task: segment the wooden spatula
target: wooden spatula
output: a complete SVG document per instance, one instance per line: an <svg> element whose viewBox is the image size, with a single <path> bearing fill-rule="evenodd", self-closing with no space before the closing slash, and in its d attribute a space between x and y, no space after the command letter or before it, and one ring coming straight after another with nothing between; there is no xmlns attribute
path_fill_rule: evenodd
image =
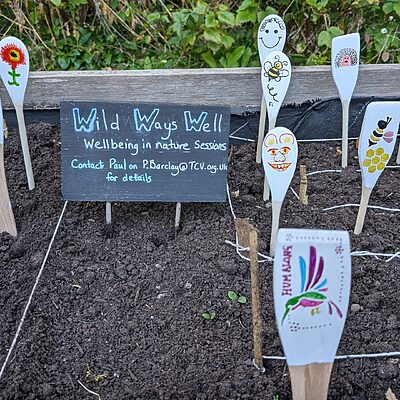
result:
<svg viewBox="0 0 400 400"><path fill-rule="evenodd" d="M279 333L289 368L294 400L325 400L327 396L332 366L342 333L347 313L350 292L351 276L351 266L349 236L347 232L297 229L279 229L274 264L273 280L274 302Z"/></svg>

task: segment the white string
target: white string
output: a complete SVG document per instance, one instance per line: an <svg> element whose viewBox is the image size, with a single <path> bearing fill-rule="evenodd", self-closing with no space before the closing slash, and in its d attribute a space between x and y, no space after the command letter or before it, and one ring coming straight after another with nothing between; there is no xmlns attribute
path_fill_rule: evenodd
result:
<svg viewBox="0 0 400 400"><path fill-rule="evenodd" d="M298 200L300 200L299 196L293 188L294 187L290 187L291 190L294 195L297 199Z"/></svg>
<svg viewBox="0 0 400 400"><path fill-rule="evenodd" d="M380 353L362 354L340 355L335 357L336 360L354 359L363 358L369 358L390 357L396 357L400 356L400 352L387 352L385 353ZM263 359L272 360L286 360L286 357L282 356L263 356Z"/></svg>
<svg viewBox="0 0 400 400"><path fill-rule="evenodd" d="M322 209L324 210L322 211L327 211L339 208L350 207L359 207L359 204L345 204L341 205L338 205ZM381 206L376 206L368 205L367 208L376 209L393 212L400 212L400 209L383 207Z"/></svg>
<svg viewBox="0 0 400 400"><path fill-rule="evenodd" d="M40 269L36 278L36 280L31 292L24 310L16 332L4 362L0 371L0 381L10 357L15 346L23 325L34 294L42 274L49 255L55 238L61 222L67 205L69 201L65 201L64 205L52 237L45 256Z"/></svg>
<svg viewBox="0 0 400 400"><path fill-rule="evenodd" d="M319 171L316 171L307 173L307 176L316 175L314 174L329 173L340 173L343 171L341 170L323 170Z"/></svg>

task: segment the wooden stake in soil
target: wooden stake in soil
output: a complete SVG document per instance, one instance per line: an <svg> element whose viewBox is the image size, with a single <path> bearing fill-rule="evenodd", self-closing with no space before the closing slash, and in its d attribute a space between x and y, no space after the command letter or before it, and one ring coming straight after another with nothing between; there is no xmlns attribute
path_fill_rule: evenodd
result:
<svg viewBox="0 0 400 400"><path fill-rule="evenodd" d="M258 245L257 232L254 227L250 225L249 228L250 254L251 289L252 295L252 306L253 328L253 342L254 360L257 367L263 370L262 343L262 323L260 315L259 285L259 275L258 252Z"/></svg>
<svg viewBox="0 0 400 400"><path fill-rule="evenodd" d="M282 18L274 14L270 14L263 19L259 26L258 33L258 49L261 66L268 55L275 51L283 51L286 39L286 27ZM263 94L261 101L259 128L256 161L257 163L261 163L261 154L262 144L264 137L266 117L266 101ZM269 123L269 130L276 126L275 125L271 128L271 123Z"/></svg>
<svg viewBox="0 0 400 400"><path fill-rule="evenodd" d="M363 228L368 204L371 193L379 177L382 173L390 159L395 147L396 135L400 120L400 102L375 102L369 104L366 109L359 141L358 154L362 177L362 194L354 234L360 234Z"/></svg>
<svg viewBox="0 0 400 400"><path fill-rule="evenodd" d="M33 190L35 186L34 178L32 168L23 110L23 102L29 74L29 54L23 42L14 37L5 37L0 42L0 75L14 105L16 111L21 142L25 166L29 189Z"/></svg>
<svg viewBox="0 0 400 400"><path fill-rule="evenodd" d="M300 165L300 179L299 198L301 203L305 205L308 205L307 185L307 170L305 165Z"/></svg>
<svg viewBox="0 0 400 400"><path fill-rule="evenodd" d="M17 231L14 217L12 207L10 202L7 184L6 179L4 163L4 133L3 126L0 130L0 232L7 232L13 236L17 236ZM0 103L0 121L4 120L3 119L2 108Z"/></svg>
<svg viewBox="0 0 400 400"><path fill-rule="evenodd" d="M250 246L249 237L250 239L250 228L249 219L236 218L235 220L235 224L238 244L241 248L249 248ZM249 251L242 251L240 252L244 257L249 258Z"/></svg>
<svg viewBox="0 0 400 400"><path fill-rule="evenodd" d="M349 302L351 278L351 268L350 245L348 232L294 229L279 229L276 254L274 261L273 284L275 312L280 336L289 369L294 400L326 400L332 367L345 322Z"/></svg>
<svg viewBox="0 0 400 400"><path fill-rule="evenodd" d="M270 246L270 253L273 257L275 250L276 236L278 231L281 206L294 174L296 168L298 153L298 147L296 137L288 128L278 127L270 131L264 139L262 151L262 157L265 174L271 189L272 197L272 222Z"/></svg>
<svg viewBox="0 0 400 400"><path fill-rule="evenodd" d="M343 168L347 167L348 161L348 130L349 108L352 95L357 81L359 66L360 44L360 37L358 33L353 33L355 34L344 35L336 37L332 40L332 46L331 61L333 78L338 89L342 105L342 166Z"/></svg>

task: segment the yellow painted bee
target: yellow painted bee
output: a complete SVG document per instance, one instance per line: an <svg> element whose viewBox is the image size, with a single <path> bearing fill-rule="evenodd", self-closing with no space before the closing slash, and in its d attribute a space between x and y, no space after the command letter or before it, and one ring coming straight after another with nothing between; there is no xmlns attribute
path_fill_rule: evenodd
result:
<svg viewBox="0 0 400 400"><path fill-rule="evenodd" d="M264 64L264 75L266 78L267 76L269 81L274 80L278 82L280 81L282 77L286 77L289 75L289 71L283 67L289 64L285 61L280 61L278 54L277 56L275 56L276 61L272 64L272 62L268 61L267 60Z"/></svg>
<svg viewBox="0 0 400 400"><path fill-rule="evenodd" d="M369 146L371 146L377 144L382 137L388 143L392 142L394 137L394 133L391 131L384 132L384 129L388 126L392 119L391 117L387 117L386 120L379 120L375 129L371 134L369 138Z"/></svg>

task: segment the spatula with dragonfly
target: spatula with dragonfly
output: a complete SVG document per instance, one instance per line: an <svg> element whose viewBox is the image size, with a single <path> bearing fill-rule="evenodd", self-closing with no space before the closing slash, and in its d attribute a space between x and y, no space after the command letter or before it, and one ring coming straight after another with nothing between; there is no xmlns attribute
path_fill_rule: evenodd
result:
<svg viewBox="0 0 400 400"><path fill-rule="evenodd" d="M358 156L361 169L362 179L362 191L361 200L354 232L356 234L360 234L363 228L367 207L372 190L390 159L394 150L400 119L400 102L387 102L374 102L369 104L366 109L359 139Z"/></svg>
<svg viewBox="0 0 400 400"><path fill-rule="evenodd" d="M8 189L6 179L4 161L4 140L3 117L2 107L0 102L0 232L7 232L13 236L17 236L17 231L14 216L9 197Z"/></svg>
<svg viewBox="0 0 400 400"><path fill-rule="evenodd" d="M293 400L326 400L332 367L344 326L348 307L351 282L351 263L349 237L348 233L343 231L334 231L291 229L279 229L274 263L273 278L274 304L279 334L289 368Z"/></svg>
<svg viewBox="0 0 400 400"><path fill-rule="evenodd" d="M298 153L298 147L295 135L289 129L282 127L277 127L268 132L263 143L262 154L262 158L265 174L271 189L272 199L272 221L270 245L270 254L274 255L277 231L278 232L281 208L283 201L292 179L296 168Z"/></svg>
<svg viewBox="0 0 400 400"><path fill-rule="evenodd" d="M258 33L258 49L261 67L262 66L267 56L274 51L283 51L286 39L286 27L282 18L274 14L270 14L263 19L259 26ZM266 108L265 97L262 95L260 110L260 116L256 162L261 164L261 151L265 128L266 116ZM263 75L263 70L260 71Z"/></svg>
<svg viewBox="0 0 400 400"><path fill-rule="evenodd" d="M0 75L14 105L16 111L21 142L25 166L29 189L33 190L35 185L31 162L30 154L23 111L23 102L29 74L29 55L25 45L22 41L14 37L5 37L0 42Z"/></svg>
<svg viewBox="0 0 400 400"><path fill-rule="evenodd" d="M332 41L332 51L331 55L332 75L338 90L342 105L342 167L345 168L348 164L348 131L349 107L352 95L357 81L359 68L360 41L360 37L358 33L355 33L336 37Z"/></svg>

